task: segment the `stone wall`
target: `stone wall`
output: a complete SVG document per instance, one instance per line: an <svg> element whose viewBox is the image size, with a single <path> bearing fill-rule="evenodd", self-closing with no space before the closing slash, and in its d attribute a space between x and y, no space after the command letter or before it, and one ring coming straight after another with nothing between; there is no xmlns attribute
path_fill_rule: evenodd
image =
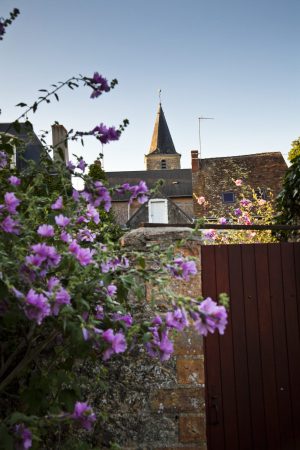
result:
<svg viewBox="0 0 300 450"><path fill-rule="evenodd" d="M98 442L117 441L123 450L206 450L204 372L203 339L192 331L175 336L175 353L171 359L163 363L149 357L143 349L137 350L128 355L110 360L107 364L109 383L107 392L101 394L98 409L108 413L110 418L105 427L104 435L100 436ZM158 244L163 248L191 235L191 229L161 227L163 228L132 230L123 237L123 245L129 250L147 251L152 244ZM190 283L184 283L172 279L172 286L177 292L192 296L198 296L201 292L200 247L199 240L188 240L181 253L197 257L198 273ZM149 301L150 293L154 293L149 286L145 287L145 301L139 304L133 303L136 314L150 317L154 315ZM165 311L167 306L157 292L155 297L161 309Z"/></svg>
<svg viewBox="0 0 300 450"><path fill-rule="evenodd" d="M204 196L209 205L205 209L194 200L195 216L200 217L204 215L208 217L217 217L226 216L235 204L231 203L227 204L223 203L222 192L228 192L239 193L240 189L236 187L233 181L238 178L243 179L244 184L250 186L254 189L261 188L267 195L270 189L275 197L280 192L281 188L282 179L287 168L286 164L280 152L265 153L241 156L214 158L209 158L201 160L196 160L194 156L198 152L193 152L192 166L192 178L193 192L197 197ZM237 194L236 198L239 199Z"/></svg>

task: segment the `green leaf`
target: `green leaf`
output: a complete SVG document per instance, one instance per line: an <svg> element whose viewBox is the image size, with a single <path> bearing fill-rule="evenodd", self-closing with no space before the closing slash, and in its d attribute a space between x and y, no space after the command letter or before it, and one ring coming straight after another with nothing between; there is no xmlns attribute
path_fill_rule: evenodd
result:
<svg viewBox="0 0 300 450"><path fill-rule="evenodd" d="M10 435L8 430L6 426L5 426L4 423L0 424L0 449L3 450L14 450L14 448L13 437Z"/></svg>
<svg viewBox="0 0 300 450"><path fill-rule="evenodd" d="M23 107L27 106L27 104L22 102L18 104L17 103L16 107Z"/></svg>

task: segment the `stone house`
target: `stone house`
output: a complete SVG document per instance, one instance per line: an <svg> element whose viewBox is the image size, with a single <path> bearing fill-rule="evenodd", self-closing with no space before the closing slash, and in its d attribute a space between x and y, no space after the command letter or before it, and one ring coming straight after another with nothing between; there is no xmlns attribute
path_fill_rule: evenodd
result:
<svg viewBox="0 0 300 450"><path fill-rule="evenodd" d="M238 178L242 179L245 184L249 184L263 199L270 198L272 192L274 197L278 194L281 188L281 181L287 166L280 152L274 152L254 154L249 155L199 159L198 150L191 151L191 169L181 169L180 162L181 155L176 151L162 107L160 102L155 122L154 129L149 151L145 158L145 170L141 171L115 172L107 172L109 185L113 186L127 182L135 185L141 180L145 181L149 188L153 190L158 182L162 181L159 186L152 194L148 203L142 206L137 203L128 206L128 197L116 195L113 198L113 209L118 223L129 228L136 228L142 223L158 223L187 224L204 215L214 221L219 217L228 214L230 208L235 205L238 199L238 190L233 181ZM209 204L205 209L197 203L196 198L203 195Z"/></svg>
<svg viewBox="0 0 300 450"><path fill-rule="evenodd" d="M194 211L195 217L200 217L204 215L213 220L218 217L227 215L233 206L237 205L241 189L233 183L237 179L241 179L244 185L248 185L254 190L257 195L263 199L268 199L275 198L281 190L281 182L287 168L286 162L280 152L273 152L225 157L199 159L198 151L196 150L191 152L192 162L192 182L193 192L196 197L203 196L207 202L207 206L205 208L197 202L194 196Z"/></svg>

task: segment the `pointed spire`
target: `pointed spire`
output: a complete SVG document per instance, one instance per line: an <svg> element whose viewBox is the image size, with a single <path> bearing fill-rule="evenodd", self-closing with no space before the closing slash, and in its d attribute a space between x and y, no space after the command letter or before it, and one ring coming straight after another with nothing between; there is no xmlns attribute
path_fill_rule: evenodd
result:
<svg viewBox="0 0 300 450"><path fill-rule="evenodd" d="M177 154L167 123L165 117L160 101L157 114L151 143L149 151L149 154Z"/></svg>

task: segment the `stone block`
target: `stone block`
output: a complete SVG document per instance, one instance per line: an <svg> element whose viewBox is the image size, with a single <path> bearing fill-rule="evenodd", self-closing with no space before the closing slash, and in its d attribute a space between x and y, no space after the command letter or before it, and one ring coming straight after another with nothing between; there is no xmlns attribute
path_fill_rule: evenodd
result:
<svg viewBox="0 0 300 450"><path fill-rule="evenodd" d="M206 440L206 436L205 421L204 417L196 415L191 415L187 416L179 416L179 438L180 442L185 443L192 443Z"/></svg>
<svg viewBox="0 0 300 450"><path fill-rule="evenodd" d="M190 359L179 357L176 362L177 376L177 380L179 384L204 384L204 363L202 359Z"/></svg>
<svg viewBox="0 0 300 450"><path fill-rule="evenodd" d="M199 387L195 388L186 388L168 389L164 389L158 390L153 392L150 399L150 403L152 411L158 412L162 414L168 412L192 412L196 413L203 409L205 402L205 392L203 387Z"/></svg>
<svg viewBox="0 0 300 450"><path fill-rule="evenodd" d="M174 354L180 356L192 355L197 356L203 356L203 337L191 329L181 333L178 333L175 338Z"/></svg>

